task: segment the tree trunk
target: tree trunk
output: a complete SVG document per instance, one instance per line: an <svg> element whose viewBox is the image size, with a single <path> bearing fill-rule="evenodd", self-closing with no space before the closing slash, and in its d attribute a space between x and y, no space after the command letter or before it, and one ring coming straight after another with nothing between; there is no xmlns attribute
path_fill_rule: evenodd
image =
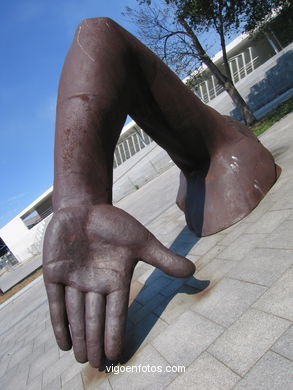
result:
<svg viewBox="0 0 293 390"><path fill-rule="evenodd" d="M219 8L219 26L214 25L220 37L220 40L223 58L224 66L226 74L227 77L233 82L232 76L228 60L228 58L226 50L226 45L224 31L223 25L222 10L223 9Z"/></svg>
<svg viewBox="0 0 293 390"><path fill-rule="evenodd" d="M244 120L245 124L249 126L253 124L256 120L255 116L249 108L247 104L231 81L227 79L227 80L224 87L227 92L231 98L233 102L240 111L241 115Z"/></svg>
<svg viewBox="0 0 293 390"><path fill-rule="evenodd" d="M254 115L243 98L241 96L231 80L219 70L219 69L212 61L202 46L196 35L186 21L180 17L179 22L183 27L191 39L196 50L200 58L214 76L215 76L219 83L229 95L236 106L239 110L241 114L242 118L247 125L252 125L256 120Z"/></svg>

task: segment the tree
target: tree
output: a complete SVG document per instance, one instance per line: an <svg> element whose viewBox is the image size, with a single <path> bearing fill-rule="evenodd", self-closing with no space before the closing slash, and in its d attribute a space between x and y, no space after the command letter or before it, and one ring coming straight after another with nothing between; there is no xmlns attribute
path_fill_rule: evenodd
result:
<svg viewBox="0 0 293 390"><path fill-rule="evenodd" d="M292 1L270 0L249 0L244 2L235 0L159 0L159 7L150 0L138 0L140 6L137 11L127 7L126 14L132 21L138 25L140 38L149 46L169 65L174 66L177 72L196 63L204 63L230 97L240 112L245 123L250 125L256 120L252 112L236 88L233 82L226 50L226 37L234 31L238 31L244 26L244 30L254 29L266 20L275 8L285 7ZM223 57L224 71L214 64L207 52L201 39L202 34L213 29L219 37Z"/></svg>
<svg viewBox="0 0 293 390"><path fill-rule="evenodd" d="M270 28L273 21L273 17L277 15L276 19L283 17L292 23L292 12L293 14L292 0L249 0L246 5L243 9L243 15L241 15L245 22L244 26L244 30L248 32L256 32L265 30Z"/></svg>

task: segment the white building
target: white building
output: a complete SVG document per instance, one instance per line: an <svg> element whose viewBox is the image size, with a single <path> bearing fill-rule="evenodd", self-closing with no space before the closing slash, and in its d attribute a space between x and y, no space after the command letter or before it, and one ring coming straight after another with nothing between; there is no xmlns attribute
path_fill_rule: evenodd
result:
<svg viewBox="0 0 293 390"><path fill-rule="evenodd" d="M252 72L272 57L283 49L282 44L274 33L272 32L253 41L248 34L242 34L226 46L227 55L233 82L236 84L242 79L248 76ZM202 80L195 86L194 90L204 103L208 103L223 92L223 88L218 83L215 77L211 74L205 64L195 73L200 76L199 80ZM213 61L224 74L225 72L222 57L222 50L213 57ZM183 81L186 81L190 78L188 77Z"/></svg>

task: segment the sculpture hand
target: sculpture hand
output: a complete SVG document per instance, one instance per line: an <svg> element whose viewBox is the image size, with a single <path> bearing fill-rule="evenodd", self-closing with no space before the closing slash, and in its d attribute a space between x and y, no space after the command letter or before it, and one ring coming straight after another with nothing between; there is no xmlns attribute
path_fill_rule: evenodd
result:
<svg viewBox="0 0 293 390"><path fill-rule="evenodd" d="M111 360L116 360L121 353L127 314L129 291L131 279L135 265L139 259L159 268L170 275L178 277L187 277L194 273L195 268L192 262L168 250L145 228L138 221L122 210L110 205L103 204L89 207L74 207L62 209L55 213L47 229L44 244L44 278L49 301L51 318L57 342L61 349L67 350L73 347L76 359L80 362L89 361L93 367L100 367L105 356Z"/></svg>

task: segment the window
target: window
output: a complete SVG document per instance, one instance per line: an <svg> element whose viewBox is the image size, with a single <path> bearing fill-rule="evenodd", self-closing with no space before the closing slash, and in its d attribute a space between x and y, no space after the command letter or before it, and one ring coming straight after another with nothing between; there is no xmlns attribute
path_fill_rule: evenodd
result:
<svg viewBox="0 0 293 390"><path fill-rule="evenodd" d="M29 211L21 217L22 220L28 229L32 228L52 213L52 196L51 194L44 199L43 199Z"/></svg>

